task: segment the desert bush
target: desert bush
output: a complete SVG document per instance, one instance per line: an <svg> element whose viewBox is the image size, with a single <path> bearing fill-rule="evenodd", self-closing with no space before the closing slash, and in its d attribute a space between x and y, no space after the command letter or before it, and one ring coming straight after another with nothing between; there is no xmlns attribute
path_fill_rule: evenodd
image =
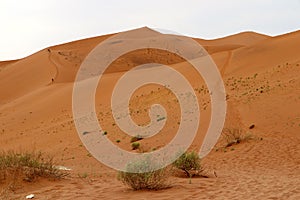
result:
<svg viewBox="0 0 300 200"><path fill-rule="evenodd" d="M136 142L133 142L131 145L133 150L135 150L139 148L140 147L140 143Z"/></svg>
<svg viewBox="0 0 300 200"><path fill-rule="evenodd" d="M145 189L152 190L158 190L163 189L169 187L168 180L168 178L170 174L170 168L166 167L156 170L157 169L155 166L154 162L152 161L147 157L143 158L143 159L127 164L125 172L124 171L120 171L118 175L118 179L130 187L135 190L141 190Z"/></svg>
<svg viewBox="0 0 300 200"><path fill-rule="evenodd" d="M242 129L238 128L225 128L222 133L223 137L225 140L225 148L233 145L238 144L244 141L248 141L248 140L252 139L252 135L250 134L244 134L244 131Z"/></svg>
<svg viewBox="0 0 300 200"><path fill-rule="evenodd" d="M199 156L196 152L192 151L193 152L186 152L181 155L172 165L181 170L183 170L188 177L191 177L195 175L199 175L202 170L200 162L201 161Z"/></svg>
<svg viewBox="0 0 300 200"><path fill-rule="evenodd" d="M67 171L60 170L54 165L53 158L48 157L44 157L41 152L37 153L18 153L11 151L7 152L0 152L0 182L4 181L8 178L13 181L18 181L18 179L30 182L34 180L38 177L45 177L51 179L59 179L64 177L68 175Z"/></svg>

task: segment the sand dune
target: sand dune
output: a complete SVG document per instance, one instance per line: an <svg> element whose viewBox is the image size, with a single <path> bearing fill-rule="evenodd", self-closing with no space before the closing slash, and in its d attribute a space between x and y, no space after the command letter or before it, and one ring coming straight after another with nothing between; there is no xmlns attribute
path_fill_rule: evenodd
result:
<svg viewBox="0 0 300 200"><path fill-rule="evenodd" d="M226 45L226 44L246 46L255 44L271 37L269 36L254 32L242 32L240 33L228 36L221 38L210 40L196 39L198 40L204 45L208 44L209 45Z"/></svg>
<svg viewBox="0 0 300 200"><path fill-rule="evenodd" d="M212 54L219 52L227 51L232 50L251 45L253 45L262 41L266 39L271 38L269 36L253 32L243 32L241 33L240 33L222 38L211 40L207 40L199 39L195 38L195 40L199 42L200 44L204 46L209 53Z"/></svg>
<svg viewBox="0 0 300 200"><path fill-rule="evenodd" d="M89 155L88 151L84 148L76 132L72 112L72 95L73 83L81 63L91 50L99 43L113 35L107 35L68 43L47 48L20 60L0 62L0 142L1 150L40 150L54 156L61 164L72 168L72 176L66 180L56 182L41 180L36 183L24 184L22 189L9 194L9 198L21 198L30 193L36 194L36 199L58 198L63 199L93 199L98 198L129 199L300 199L300 155L299 146L300 114L299 110L300 102L300 31L274 37L251 32L246 32L214 40L195 39L207 50L219 68L226 88L228 108L225 127L230 128L241 128L255 138L222 151L220 145L225 141L222 137L212 152L203 159L203 164L210 175L215 171L218 176L207 178L195 178L190 185L188 179L176 177L171 178L174 187L160 191L132 191L116 179L117 172L105 166ZM188 77L197 95L201 112L200 128L191 148L199 150L210 119L210 108L209 93L201 77L194 76L195 72L189 69L189 65L176 55L165 54L167 52L140 50L123 56L113 63L103 77L104 88L98 88L96 96L96 108L99 122L113 133L108 135L113 143L130 152L130 136L125 136L115 124L110 112L110 96L115 82L125 72L132 67L152 60L156 62L170 65ZM131 100L132 117L137 123L144 124L149 121L147 110L152 103L160 103L164 105L170 117L163 132L151 138L140 141L145 151L153 148L161 148L171 140L178 128L179 108L174 95L162 87L150 85L135 92ZM141 28L141 34L157 34L146 28ZM81 174L88 174L88 178L82 178ZM121 139L119 145L114 141ZM254 124L253 130L248 128Z"/></svg>
<svg viewBox="0 0 300 200"><path fill-rule="evenodd" d="M231 65L236 67L232 67L232 71L244 70L248 70L252 72L257 72L260 68L264 68L266 71L266 68L280 65L295 64L299 63L299 57L297 53L300 49L299 50L300 38L300 32L298 31L287 35L283 36L285 37L280 36L265 40L260 43L238 49L234 51L231 60L232 64ZM258 62L252 62L256 60ZM256 64L254 67L254 63Z"/></svg>

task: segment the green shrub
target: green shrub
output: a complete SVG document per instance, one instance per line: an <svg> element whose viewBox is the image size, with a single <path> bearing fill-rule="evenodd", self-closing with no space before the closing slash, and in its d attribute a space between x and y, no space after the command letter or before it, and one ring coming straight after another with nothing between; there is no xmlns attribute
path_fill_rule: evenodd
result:
<svg viewBox="0 0 300 200"><path fill-rule="evenodd" d="M189 153L186 152L181 155L173 164L175 167L179 169L184 171L188 177L192 177L192 176L197 174L202 171L200 163L200 158L198 154L195 152L193 151Z"/></svg>
<svg viewBox="0 0 300 200"><path fill-rule="evenodd" d="M135 150L139 148L140 147L140 143L136 142L134 142L130 145L132 146L132 150Z"/></svg>
<svg viewBox="0 0 300 200"><path fill-rule="evenodd" d="M126 172L120 171L118 175L118 179L130 187L135 190L141 190L145 189L150 190L156 190L163 189L169 187L168 180L169 174L170 176L170 172L169 168L163 168L156 170L157 168L153 165L155 164L149 160L151 159L145 158L140 160L127 164L126 168Z"/></svg>

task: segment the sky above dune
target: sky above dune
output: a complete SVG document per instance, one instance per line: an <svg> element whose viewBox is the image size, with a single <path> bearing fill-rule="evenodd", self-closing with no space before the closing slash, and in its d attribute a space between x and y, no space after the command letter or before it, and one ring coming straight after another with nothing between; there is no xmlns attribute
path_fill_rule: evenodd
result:
<svg viewBox="0 0 300 200"><path fill-rule="evenodd" d="M79 39L111 33L147 26L151 28L156 28L170 30L184 35L208 39L217 38L244 31L253 31L274 36L277 35L298 30L300 26L300 0L290 0L286 1L278 0L228 0L224 1L216 0L187 0L183 1L175 0L153 0L149 1L137 0L130 0L126 1L118 0L76 0L46 0L42 1L38 0L29 0L25 1L15 0L0 0L0 22L1 26L0 37L0 60L5 60L21 58L31 54L46 47Z"/></svg>

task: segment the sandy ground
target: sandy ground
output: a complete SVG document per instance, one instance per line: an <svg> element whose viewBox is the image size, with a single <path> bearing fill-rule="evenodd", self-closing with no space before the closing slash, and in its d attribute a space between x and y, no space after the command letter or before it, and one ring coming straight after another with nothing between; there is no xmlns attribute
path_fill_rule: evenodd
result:
<svg viewBox="0 0 300 200"><path fill-rule="evenodd" d="M300 199L300 109L300 31L273 37L250 32L246 32L215 40L196 39L209 53L219 68L226 88L228 108L225 128L239 128L254 138L225 149L221 148L225 138L220 139L213 151L201 161L210 178L194 178L190 184L187 178L172 176L170 179L172 188L158 191L133 191L117 180L117 171L105 166L92 157L82 144L76 131L72 111L72 94L73 84L78 69L83 60L96 45L111 35L102 36L50 47L20 60L0 62L0 142L1 150L13 150L17 151L38 150L54 156L57 162L72 169L70 176L64 180L58 181L39 180L33 183L25 183L15 192L8 191L2 194L2 199L24 199L27 194L34 193L36 199L159 199ZM201 112L200 129L190 149L199 150L210 118L210 109L209 93L202 79L194 76L194 71L176 55L168 55L167 60L165 52L153 51L136 51L122 57L113 63L101 82L106 87L97 89L96 106L98 121L109 131L108 138L121 148L131 151L130 140L114 123L109 106L111 92L115 81L132 66L148 62L149 57L155 61L170 65L188 77L197 95ZM154 148L161 148L171 140L179 125L179 108L174 95L167 90L156 85L151 85L136 91L131 100L132 118L141 125L150 122L146 111L154 103L161 103L170 115L162 132L152 138L141 140L143 150L148 151ZM138 31L149 31L146 27ZM254 124L253 130L248 128ZM121 143L115 143L118 138ZM0 185L4 190L4 184Z"/></svg>

